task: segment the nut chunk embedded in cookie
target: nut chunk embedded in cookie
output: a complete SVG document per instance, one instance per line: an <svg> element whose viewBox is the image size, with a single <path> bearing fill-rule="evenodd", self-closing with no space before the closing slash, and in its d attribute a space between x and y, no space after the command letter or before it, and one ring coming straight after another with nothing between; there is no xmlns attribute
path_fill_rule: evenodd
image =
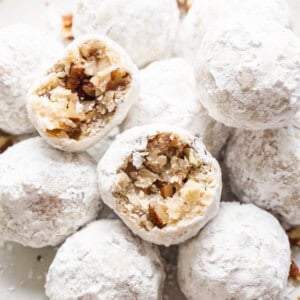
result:
<svg viewBox="0 0 300 300"><path fill-rule="evenodd" d="M100 192L105 203L113 209L132 231L144 239L157 244L168 245L180 243L195 235L204 225L216 215L218 209L222 184L220 168L217 161L208 153L201 140L182 130L167 126L143 126L136 127L121 134L108 150L98 165L98 180Z"/></svg>

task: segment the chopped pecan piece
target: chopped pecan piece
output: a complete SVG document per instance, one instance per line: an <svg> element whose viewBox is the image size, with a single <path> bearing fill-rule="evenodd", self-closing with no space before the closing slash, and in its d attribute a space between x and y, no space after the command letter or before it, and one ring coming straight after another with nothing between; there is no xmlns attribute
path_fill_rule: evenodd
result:
<svg viewBox="0 0 300 300"><path fill-rule="evenodd" d="M9 147L13 145L14 141L13 137L11 136L1 136L0 134L0 153L2 153Z"/></svg>
<svg viewBox="0 0 300 300"><path fill-rule="evenodd" d="M292 260L291 263L289 275L290 278L296 281L299 281L300 279L300 271L298 265L294 262L296 261Z"/></svg>
<svg viewBox="0 0 300 300"><path fill-rule="evenodd" d="M62 16L62 30L63 38L67 40L73 40L74 38L72 32L73 19L73 15L71 14L67 14Z"/></svg>
<svg viewBox="0 0 300 300"><path fill-rule="evenodd" d="M176 192L176 187L173 185L175 184L163 182L160 185L160 193L163 198L173 197Z"/></svg>
<svg viewBox="0 0 300 300"><path fill-rule="evenodd" d="M296 246L299 246L300 248L300 227L292 229L287 232L289 239L291 243L292 244Z"/></svg>
<svg viewBox="0 0 300 300"><path fill-rule="evenodd" d="M165 208L164 206L156 203L151 203L150 202L148 211L149 215L149 220L156 226L160 228L163 228L167 223L169 218Z"/></svg>
<svg viewBox="0 0 300 300"><path fill-rule="evenodd" d="M70 72L69 76L66 80L66 88L72 90L70 91L74 92L80 87L82 82L84 78L84 68L81 66L76 65L72 64L70 68Z"/></svg>

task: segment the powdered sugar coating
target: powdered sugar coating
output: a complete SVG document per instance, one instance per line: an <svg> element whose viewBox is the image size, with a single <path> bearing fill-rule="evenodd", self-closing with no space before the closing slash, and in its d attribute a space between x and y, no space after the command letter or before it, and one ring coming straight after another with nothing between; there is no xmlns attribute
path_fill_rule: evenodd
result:
<svg viewBox="0 0 300 300"><path fill-rule="evenodd" d="M286 125L292 117L296 114L300 107L300 41L291 30L287 29L276 23L254 19L250 20L230 20L216 24L208 32L199 51L196 66L196 75L202 103L212 117L228 126L253 130L276 128Z"/></svg>
<svg viewBox="0 0 300 300"><path fill-rule="evenodd" d="M197 237L179 247L178 276L179 285L189 300L195 300L201 298L207 300L227 300L231 299L242 300L251 300L262 299L267 300L282 299L284 290L286 286L290 265L290 248L288 239L286 234L276 219L270 214L251 204L246 205L235 202L222 203L218 216L204 228Z"/></svg>
<svg viewBox="0 0 300 300"><path fill-rule="evenodd" d="M175 53L183 56L192 62L196 59L197 53L202 42L204 35L213 23L223 18L223 23L226 22L226 18L235 17L239 15L246 20L250 17L261 17L273 20L284 26L289 27L291 18L289 10L288 1L284 0L242 0L195 0L192 5L187 15L181 23L175 45Z"/></svg>
<svg viewBox="0 0 300 300"><path fill-rule="evenodd" d="M34 132L34 128L27 115L25 103L25 99L32 82L35 81L44 70L62 50L61 45L48 35L26 24L16 24L4 28L0 30L0 101L0 129L11 134L24 134Z"/></svg>
<svg viewBox="0 0 300 300"><path fill-rule="evenodd" d="M225 162L233 191L241 201L253 203L280 216L287 224L296 225L300 225L300 127L292 126L285 128L253 132L238 130L229 142L225 159Z"/></svg>
<svg viewBox="0 0 300 300"><path fill-rule="evenodd" d="M103 156L109 147L116 137L120 132L120 128L121 127L117 126L111 132L110 131L106 137L87 150L87 151L93 158L96 162L100 162L99 161Z"/></svg>
<svg viewBox="0 0 300 300"><path fill-rule="evenodd" d="M99 41L106 47L105 51L110 55L111 61L111 65L108 69L106 65L98 67L108 70L110 67L111 70L118 69L124 69L130 75L131 79L128 89L124 92L125 94L119 99L117 107L111 118L104 125L91 130L89 134L83 137L78 140L69 138L59 138L47 135L46 131L52 129L53 123L51 119L44 115L40 114L36 108L36 98L38 95L38 89L43 86L49 81L50 83L53 76L50 74L46 75L37 82L32 88L27 97L27 108L29 116L41 136L45 138L50 145L63 151L72 152L84 151L94 145L102 139L115 127L123 121L132 105L137 100L139 89L139 75L138 70L126 52L120 46L110 39L105 36L95 35L88 35L77 39L68 46L66 52L68 59L70 54L79 52L79 47L90 41ZM103 70L99 70L96 74L101 75ZM40 102L42 103L46 100L40 97ZM63 112L61 112L61 117L63 120Z"/></svg>
<svg viewBox="0 0 300 300"><path fill-rule="evenodd" d="M189 131L193 134L202 138L204 143L213 156L217 156L220 150L226 141L229 134L229 129L212 119L200 102L196 85L193 66L180 57L166 60L155 62L151 64L140 72L141 84L139 99L133 106L122 125L122 129L127 129L137 126L161 123L176 126Z"/></svg>
<svg viewBox="0 0 300 300"><path fill-rule="evenodd" d="M103 34L108 36L121 45L130 55L135 63L140 67L152 62L169 56L172 50L176 34L179 21L179 11L176 1L172 0L125 0L79 0L76 8L73 14L74 16L73 29L75 36L79 36L83 34L92 33Z"/></svg>
<svg viewBox="0 0 300 300"><path fill-rule="evenodd" d="M196 235L200 229L206 225L217 213L221 195L222 185L221 172L218 163L207 151L201 140L193 136L187 131L166 125L150 125L146 126L135 127L126 131L117 137L100 161L98 165L98 185L104 203L114 210L114 211L133 232L143 239L156 244L168 246L180 243ZM150 230L146 229L135 221L129 213L125 213L118 208L119 200L115 195L119 180L119 171L126 161L132 154L147 150L148 139L160 133L170 133L178 135L183 141L195 149L199 155L204 164L211 166L211 176L213 176L212 182L214 182L213 189L211 186L207 187L210 201L203 205L203 210L202 214L197 215L192 218L186 218L177 223L161 228L155 227ZM135 161L137 166L139 161Z"/></svg>
<svg viewBox="0 0 300 300"><path fill-rule="evenodd" d="M161 299L164 280L165 276L162 263L159 254L158 249L154 246L143 241L136 237L118 220L100 220L90 224L86 227L69 238L67 240L58 251L56 256L48 271L46 286L46 293L51 300L92 299L104 299L109 300L120 299L129 300L133 299L142 300L146 299L153 300L157 300Z"/></svg>
<svg viewBox="0 0 300 300"><path fill-rule="evenodd" d="M26 140L15 145L0 155L0 167L1 171L0 184L0 234L6 240L14 241L24 245L38 248L50 245L54 246L60 243L82 226L94 219L102 206L97 187L97 177L95 163L90 156L84 153L78 154L69 154L61 152L50 147L39 137Z"/></svg>

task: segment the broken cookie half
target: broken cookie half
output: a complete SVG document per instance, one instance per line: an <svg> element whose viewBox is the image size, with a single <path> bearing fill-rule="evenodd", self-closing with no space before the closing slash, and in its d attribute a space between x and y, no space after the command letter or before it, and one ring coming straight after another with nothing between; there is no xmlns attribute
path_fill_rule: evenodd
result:
<svg viewBox="0 0 300 300"><path fill-rule="evenodd" d="M114 210L131 230L145 240L153 243L167 246L180 243L196 235L203 226L217 214L222 186L220 168L218 163L205 148L201 140L182 130L167 126L140 126L126 131L118 137L108 150L98 165L98 180L100 192L105 203Z"/></svg>
<svg viewBox="0 0 300 300"><path fill-rule="evenodd" d="M114 42L106 37L100 36L86 36L73 42L68 46L66 55L53 66L46 75L30 92L27 99L27 110L34 125L41 135L53 146L62 150L72 152L85 150L100 140L114 127L122 122L130 108L137 98L138 94L138 70L124 50Z"/></svg>

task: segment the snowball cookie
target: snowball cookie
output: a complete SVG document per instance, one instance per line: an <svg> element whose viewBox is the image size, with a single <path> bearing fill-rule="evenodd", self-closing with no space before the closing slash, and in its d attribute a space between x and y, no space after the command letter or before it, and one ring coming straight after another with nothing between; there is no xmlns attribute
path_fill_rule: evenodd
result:
<svg viewBox="0 0 300 300"><path fill-rule="evenodd" d="M26 95L33 81L37 79L44 70L61 51L63 46L47 35L28 25L22 24L16 24L0 29L0 121L0 130L16 135L34 132L34 128L28 118L25 103Z"/></svg>
<svg viewBox="0 0 300 300"><path fill-rule="evenodd" d="M76 9L73 14L73 31L76 36L93 32L99 34L105 34L125 48L139 67L144 66L149 63L166 57L170 55L173 48L178 27L179 21L179 10L175 0L111 0L78 0Z"/></svg>
<svg viewBox="0 0 300 300"><path fill-rule="evenodd" d="M231 185L233 191L241 201L253 203L281 217L287 224L294 225L300 225L300 127L291 127L286 128L253 132L238 130L230 141L228 145L225 161Z"/></svg>
<svg viewBox="0 0 300 300"><path fill-rule="evenodd" d="M50 300L59 300L82 299L129 300L135 299L138 300L156 300L161 299L165 276L160 256L156 247L137 238L118 220L100 220L90 224L86 227L72 236L62 245L49 269L46 281L46 293Z"/></svg>
<svg viewBox="0 0 300 300"><path fill-rule="evenodd" d="M226 18L240 16L248 22L248 19L252 17L261 17L273 20L284 26L289 27L291 22L291 18L288 3L286 0L242 0L195 0L188 13L180 25L175 45L175 52L194 62L201 43L206 32L213 23L221 19L223 23Z"/></svg>
<svg viewBox="0 0 300 300"><path fill-rule="evenodd" d="M130 108L138 96L138 70L124 50L110 39L100 36L87 36L73 42L68 47L65 56L54 65L43 79L33 88L28 97L27 107L30 118L41 136L45 137L49 144L62 150L72 152L85 150L103 138L113 128L122 122Z"/></svg>
<svg viewBox="0 0 300 300"><path fill-rule="evenodd" d="M94 219L102 207L97 187L97 177L95 163L87 153L75 154L64 153L50 147L41 138L37 137L23 141L11 147L0 155L0 235L3 239L20 243L24 245L38 248L50 245L54 246L60 243L82 226Z"/></svg>
<svg viewBox="0 0 300 300"><path fill-rule="evenodd" d="M286 286L289 272L291 256L289 242L286 234L276 219L270 214L251 204L240 204L236 202L222 202L217 217L202 230L198 236L179 247L178 268L178 281L181 288L188 300L227 300L231 299L240 300L260 300L283 299L283 293Z"/></svg>
<svg viewBox="0 0 300 300"><path fill-rule="evenodd" d="M196 64L197 81L202 103L207 108L210 115L218 121L228 126L253 130L276 128L287 124L300 108L300 86L299 82L300 76L300 41L291 30L285 28L273 22L243 21L232 20L227 22L221 22L212 27L205 37L201 46Z"/></svg>
<svg viewBox="0 0 300 300"><path fill-rule="evenodd" d="M201 136L208 150L216 157L229 136L229 129L217 122L209 116L206 110L201 104L198 95L193 67L186 61L180 58L173 58L152 63L140 72L141 87L139 99L133 106L122 125L123 129L128 129L136 126L160 123L177 126L190 131L194 135Z"/></svg>
<svg viewBox="0 0 300 300"><path fill-rule="evenodd" d="M167 246L180 243L195 235L207 222L215 216L218 210L222 184L220 168L217 161L208 153L201 141L186 131L167 126L142 126L130 129L117 137L98 164L98 177L99 189L103 200L125 223L133 232L145 240L153 243Z"/></svg>

